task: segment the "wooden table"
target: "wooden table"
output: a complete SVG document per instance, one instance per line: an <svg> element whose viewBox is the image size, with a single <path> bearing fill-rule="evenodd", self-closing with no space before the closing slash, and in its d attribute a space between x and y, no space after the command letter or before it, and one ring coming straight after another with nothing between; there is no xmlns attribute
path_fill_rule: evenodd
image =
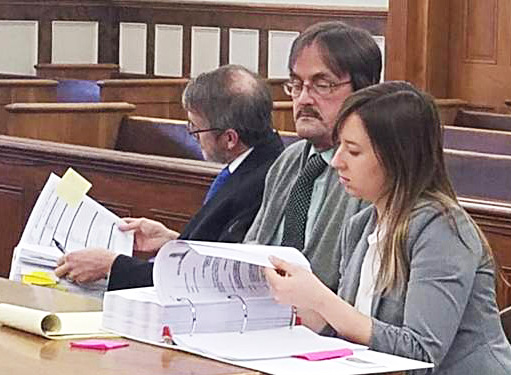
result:
<svg viewBox="0 0 511 375"><path fill-rule="evenodd" d="M191 374L254 375L260 373L189 354L131 341L129 347L107 351L100 351L70 348L68 340L54 341L3 326L0 329L0 374L27 375L83 375L87 374L102 375L130 375ZM74 311L101 311L101 302L47 288L24 285L0 278L0 302L16 304L55 312Z"/></svg>
<svg viewBox="0 0 511 375"><path fill-rule="evenodd" d="M5 375L121 375L169 375L173 374L186 375L218 374L227 375L262 375L259 372L215 361L191 354L123 339L130 342L128 347L106 351L70 348L68 340L51 340L0 325L0 374ZM0 303L10 303L53 312L101 311L101 301L48 288L29 286L0 278ZM404 375L401 373L391 373L395 375Z"/></svg>

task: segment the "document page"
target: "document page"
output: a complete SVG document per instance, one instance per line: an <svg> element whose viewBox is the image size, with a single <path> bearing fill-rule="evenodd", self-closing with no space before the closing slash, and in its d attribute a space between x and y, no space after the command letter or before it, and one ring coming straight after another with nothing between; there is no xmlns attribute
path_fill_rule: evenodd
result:
<svg viewBox="0 0 511 375"><path fill-rule="evenodd" d="M242 334L235 332L212 333L190 335L186 334L173 336L176 344L181 345L218 357L230 360L249 360L279 358L289 357L305 353L344 349L359 350L364 350L368 347L348 342L339 338L320 336L304 326L291 327L283 327L265 330L249 331Z"/></svg>
<svg viewBox="0 0 511 375"><path fill-rule="evenodd" d="M131 255L133 243L133 234L121 232L117 226L121 219L116 215L86 195L77 207L70 207L56 192L58 183L60 179L57 175L51 174L40 195L32 211L20 241L20 245L29 244L56 248L54 240L58 241L66 251L78 250L88 247L99 247L106 248L121 254Z"/></svg>
<svg viewBox="0 0 511 375"><path fill-rule="evenodd" d="M56 192L61 178L52 173L38 198L27 223L18 246L14 249L9 279L17 281L35 280L37 285L44 285L71 292L102 298L108 282L103 280L85 285L78 285L65 280L56 278L53 272L57 266L57 262L64 254L90 247L100 247L108 249L116 253L131 255L133 247L133 232L121 232L118 228L121 219L91 198L85 195L75 207L70 205Z"/></svg>
<svg viewBox="0 0 511 375"><path fill-rule="evenodd" d="M273 255L292 263L298 264L310 270L310 265L302 253L295 249L287 247L190 241L179 241L171 241L161 248L157 256L153 272L153 280L159 297L162 304L170 304L175 302L177 298L185 297L195 301L216 301L225 299L230 295L236 295L242 298L269 296L269 287L264 277L262 266L273 267L268 259L269 255Z"/></svg>

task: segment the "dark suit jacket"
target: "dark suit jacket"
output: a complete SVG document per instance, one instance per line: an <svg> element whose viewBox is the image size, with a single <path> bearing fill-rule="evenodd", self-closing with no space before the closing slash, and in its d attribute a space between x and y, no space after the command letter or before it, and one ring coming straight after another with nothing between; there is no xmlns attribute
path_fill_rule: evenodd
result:
<svg viewBox="0 0 511 375"><path fill-rule="evenodd" d="M228 242L242 242L246 233L257 213L262 200L266 174L270 166L283 150L283 146L279 136L275 132L265 142L258 145L238 167L216 194L201 208L185 227L179 238L187 240L194 240ZM119 255L114 262L110 275L108 289L113 290L146 286L152 285L152 263L126 256Z"/></svg>

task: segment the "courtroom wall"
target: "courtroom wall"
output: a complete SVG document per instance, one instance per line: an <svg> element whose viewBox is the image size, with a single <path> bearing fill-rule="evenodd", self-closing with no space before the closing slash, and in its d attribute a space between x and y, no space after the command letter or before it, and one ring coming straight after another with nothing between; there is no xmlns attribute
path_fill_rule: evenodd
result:
<svg viewBox="0 0 511 375"><path fill-rule="evenodd" d="M301 30L317 22L332 20L340 20L352 25L364 28L373 34L383 51L387 12L386 8L364 7L353 7L334 5L309 6L278 3L258 4L236 2L219 4L208 1L173 1L87 0L80 2L80 7L71 1L0 0L0 36L0 50L10 52L0 55L0 74L18 74L31 76L36 73L32 65L44 63L64 64L75 63L93 64L98 63L119 63L122 73L166 77L185 77L194 76L228 63L241 64L265 77L272 78L287 78L286 62L291 44Z"/></svg>

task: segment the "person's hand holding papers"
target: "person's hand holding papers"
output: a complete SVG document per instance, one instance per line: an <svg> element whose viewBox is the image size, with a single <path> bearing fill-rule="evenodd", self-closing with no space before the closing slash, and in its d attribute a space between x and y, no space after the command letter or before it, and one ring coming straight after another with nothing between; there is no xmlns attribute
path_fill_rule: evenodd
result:
<svg viewBox="0 0 511 375"><path fill-rule="evenodd" d="M103 279L107 276L118 254L103 248L88 248L83 250L77 251L67 254L59 259L58 266L55 270L55 275L61 278L65 277L70 281L80 283L88 283ZM119 224L118 228L122 231L134 231L134 239L135 241L134 250L145 252L153 252L159 250L165 243L178 237L179 233L165 227L162 223L152 220L144 218L123 218L124 224Z"/></svg>
<svg viewBox="0 0 511 375"><path fill-rule="evenodd" d="M318 306L323 303L324 295L328 293L332 293L312 272L298 265L291 264L271 255L269 259L276 269L268 268L265 269L265 275L271 289L274 299L281 304L288 304L296 306L298 308L309 308L312 306Z"/></svg>
<svg viewBox="0 0 511 375"><path fill-rule="evenodd" d="M107 276L114 261L118 254L115 253L106 249L98 248L89 248L82 250L73 252L65 255L58 260L58 266L55 270L55 275L60 278L66 277L70 281L80 283L87 283L103 279Z"/></svg>
<svg viewBox="0 0 511 375"><path fill-rule="evenodd" d="M372 328L371 318L360 313L345 301L340 298L325 285L311 272L299 266L291 264L275 257L269 257L275 269L265 267L265 276L270 286L273 297L278 302L284 304L290 304L297 307L299 315L302 319L303 324L314 330L319 331L328 323L341 335L352 341L365 345L369 344Z"/></svg>
<svg viewBox="0 0 511 375"><path fill-rule="evenodd" d="M125 218L123 219L126 224L119 225L120 230L125 231L134 230L135 242L134 249L135 251L150 252L154 252L160 249L168 241L177 239L179 237L180 233L166 227L162 223L145 218Z"/></svg>

